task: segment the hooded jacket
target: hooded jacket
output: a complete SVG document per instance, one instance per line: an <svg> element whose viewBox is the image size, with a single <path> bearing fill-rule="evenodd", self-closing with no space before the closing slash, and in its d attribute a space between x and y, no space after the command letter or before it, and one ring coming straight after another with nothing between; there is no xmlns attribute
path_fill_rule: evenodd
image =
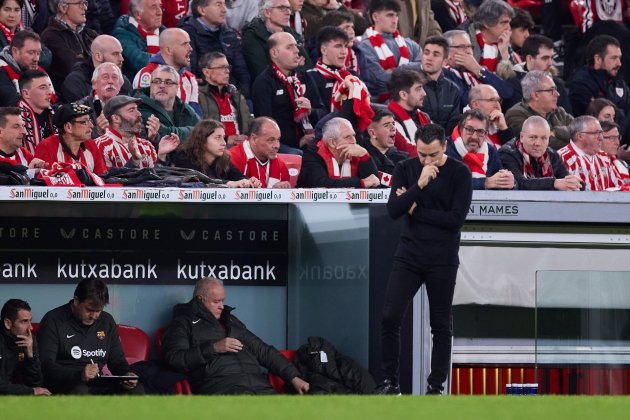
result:
<svg viewBox="0 0 630 420"><path fill-rule="evenodd" d="M273 347L267 344L247 329L243 323L230 313L235 309L225 305L219 320L208 311L199 299L194 298L187 303L175 305L174 317L163 337L162 343L165 360L172 369L187 374L194 394L274 394L275 392L260 369L262 366L288 382L299 375L298 370ZM243 349L235 353L216 353L213 348L213 344L227 337L235 338L243 343Z"/></svg>
<svg viewBox="0 0 630 420"><path fill-rule="evenodd" d="M43 382L43 378L38 354L37 341L33 336L33 348L34 358L26 358L23 348L17 346L14 338L9 336L3 326L0 335L0 395L33 395L34 392L33 387L41 386Z"/></svg>
<svg viewBox="0 0 630 420"><path fill-rule="evenodd" d="M24 70L19 65L10 52L10 46L6 46L0 53L0 106L16 106L16 105L20 98L18 91L18 81L20 76ZM38 70L45 72L45 70L39 65ZM53 88L53 95L54 93L54 86Z"/></svg>

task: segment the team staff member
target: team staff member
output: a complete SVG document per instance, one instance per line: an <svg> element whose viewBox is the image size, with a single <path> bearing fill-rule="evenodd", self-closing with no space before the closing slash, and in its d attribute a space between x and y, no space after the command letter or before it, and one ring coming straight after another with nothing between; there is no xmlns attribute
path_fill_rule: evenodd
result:
<svg viewBox="0 0 630 420"><path fill-rule="evenodd" d="M32 333L31 319L32 321L31 309L27 302L19 299L10 299L3 305L0 316L2 320L0 338L0 394L19 395L50 395L50 390L41 387L43 380L40 362L38 356L37 343Z"/></svg>
<svg viewBox="0 0 630 420"><path fill-rule="evenodd" d="M452 331L452 303L459 260L458 256L460 233L472 199L472 176L465 164L447 157L444 129L437 124L428 124L418 129L416 136L417 157L400 162L394 169L391 194L388 203L388 210L392 219L404 216L402 233L395 255L385 297L381 332L384 379L377 389L378 394L400 394L399 381L400 328L403 317L410 303L422 284L426 284L430 313L430 322L433 338L431 361L431 372L428 378L427 394L441 394L450 363Z"/></svg>
<svg viewBox="0 0 630 420"><path fill-rule="evenodd" d="M43 317L38 334L41 360L46 384L54 393L77 394L101 394L120 393L143 394L144 390L137 380L128 380L112 386L94 386L93 380L100 376L102 367L106 364L113 375L134 375L129 369L113 317L102 309L109 303L108 287L100 279L85 279L78 284L75 290L73 299L66 304L52 310Z"/></svg>

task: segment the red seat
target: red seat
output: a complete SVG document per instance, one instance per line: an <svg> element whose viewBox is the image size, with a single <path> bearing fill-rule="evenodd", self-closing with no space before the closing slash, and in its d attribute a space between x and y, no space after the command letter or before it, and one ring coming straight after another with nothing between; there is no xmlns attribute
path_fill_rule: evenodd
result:
<svg viewBox="0 0 630 420"><path fill-rule="evenodd" d="M292 188L295 188L300 171L302 163L302 158L300 155L288 154L279 154L276 156L284 162L288 169L290 178L290 183Z"/></svg>
<svg viewBox="0 0 630 420"><path fill-rule="evenodd" d="M142 329L135 327L121 324L117 326L117 330L120 337L126 360L130 365L139 361L148 361L150 357L151 345L149 336Z"/></svg>
<svg viewBox="0 0 630 420"><path fill-rule="evenodd" d="M285 392L284 388L285 382L282 378L273 374L270 371L268 374L268 381L276 391L279 394L284 394ZM292 363L294 362L296 355L296 350L280 350L280 353L288 360Z"/></svg>
<svg viewBox="0 0 630 420"><path fill-rule="evenodd" d="M192 394L192 393L189 381L187 379L183 379L175 383L174 388L175 393L179 395L188 395ZM162 339L163 335L166 330L167 326L161 326L156 330L154 339L159 358L163 360Z"/></svg>
<svg viewBox="0 0 630 420"><path fill-rule="evenodd" d="M32 329L32 334L36 337L39 329L40 324L38 323L31 323Z"/></svg>

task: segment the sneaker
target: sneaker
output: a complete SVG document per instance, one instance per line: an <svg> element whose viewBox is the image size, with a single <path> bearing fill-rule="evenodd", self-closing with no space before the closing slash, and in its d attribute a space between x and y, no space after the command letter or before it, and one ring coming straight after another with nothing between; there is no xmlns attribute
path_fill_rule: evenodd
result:
<svg viewBox="0 0 630 420"><path fill-rule="evenodd" d="M437 388L430 385L428 385L427 388L425 395L442 395L442 390L441 388Z"/></svg>
<svg viewBox="0 0 630 420"><path fill-rule="evenodd" d="M380 395L396 395L400 396L401 394L399 385L391 380L387 379L382 382L382 383L378 385L375 391L375 394Z"/></svg>

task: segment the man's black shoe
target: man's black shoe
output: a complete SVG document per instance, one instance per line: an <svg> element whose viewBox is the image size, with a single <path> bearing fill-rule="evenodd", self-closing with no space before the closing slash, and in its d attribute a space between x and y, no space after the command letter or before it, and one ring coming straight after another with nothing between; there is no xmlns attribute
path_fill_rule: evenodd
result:
<svg viewBox="0 0 630 420"><path fill-rule="evenodd" d="M442 395L442 389L434 387L430 385L427 386L426 395Z"/></svg>
<svg viewBox="0 0 630 420"><path fill-rule="evenodd" d="M377 386L374 394L381 395L401 395L400 389L399 385L391 380L387 379Z"/></svg>

